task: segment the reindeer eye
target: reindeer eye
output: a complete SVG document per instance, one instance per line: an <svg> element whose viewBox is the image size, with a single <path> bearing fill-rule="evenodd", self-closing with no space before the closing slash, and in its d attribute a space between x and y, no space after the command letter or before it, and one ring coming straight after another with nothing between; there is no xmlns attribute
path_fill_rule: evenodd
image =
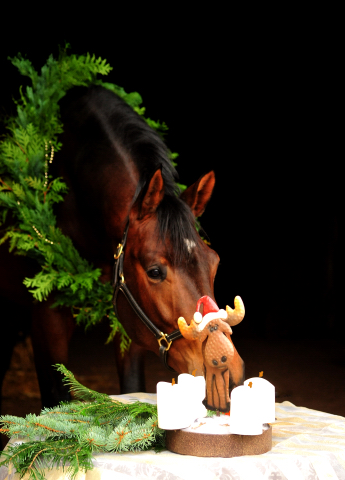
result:
<svg viewBox="0 0 345 480"><path fill-rule="evenodd" d="M218 329L218 325L214 325L213 329L216 330Z"/></svg>

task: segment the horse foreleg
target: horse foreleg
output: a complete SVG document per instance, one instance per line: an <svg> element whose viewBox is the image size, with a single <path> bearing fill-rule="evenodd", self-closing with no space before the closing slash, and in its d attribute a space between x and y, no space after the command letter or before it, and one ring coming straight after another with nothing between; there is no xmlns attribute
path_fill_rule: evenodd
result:
<svg viewBox="0 0 345 480"><path fill-rule="evenodd" d="M9 368L14 347L20 337L19 332L22 332L22 336L25 336L28 332L30 328L30 311L25 307L16 304L6 298L0 297L0 332L1 330L0 339L0 395L2 391L2 386L6 373ZM0 396L0 414L1 412L1 394Z"/></svg>
<svg viewBox="0 0 345 480"><path fill-rule="evenodd" d="M33 313L31 335L36 369L41 395L42 406L47 407L52 407L63 401L69 401L71 398L68 388L62 382L62 375L52 366L58 363L67 365L68 361L68 345L74 329L74 323L73 318L69 310L64 308L51 309L52 300L33 305Z"/></svg>
<svg viewBox="0 0 345 480"><path fill-rule="evenodd" d="M0 338L0 414L7 414L12 412L2 410L2 401L1 397L3 380L4 380L6 373L9 368L14 347L19 338L19 332L22 332L23 337L29 330L29 326L30 312L27 308L10 301L5 298L0 298L0 327L1 331ZM0 433L0 450L5 447L9 439ZM6 396L10 392L3 392Z"/></svg>
<svg viewBox="0 0 345 480"><path fill-rule="evenodd" d="M118 374L119 375L120 389L121 393L145 392L145 376L144 372L145 362L145 353L146 351L143 347L139 346L132 341L129 350L125 352L123 357L120 352L118 335L116 335L114 340L115 352Z"/></svg>
<svg viewBox="0 0 345 480"><path fill-rule="evenodd" d="M4 300L0 302L1 313L0 322L1 333L0 352L0 395L2 390L2 384L6 373L10 365L13 350L18 332L18 328L14 319L13 318L13 314L8 303ZM1 394L0 396L0 414L1 412Z"/></svg>
<svg viewBox="0 0 345 480"><path fill-rule="evenodd" d="M17 333L15 322L13 320L9 311L8 310L6 314L6 309L1 302L0 325L1 330L0 353L0 414L5 412L2 412L2 386L5 375L10 365L13 350ZM4 449L4 448L8 441L8 438L4 435L0 433L0 450Z"/></svg>

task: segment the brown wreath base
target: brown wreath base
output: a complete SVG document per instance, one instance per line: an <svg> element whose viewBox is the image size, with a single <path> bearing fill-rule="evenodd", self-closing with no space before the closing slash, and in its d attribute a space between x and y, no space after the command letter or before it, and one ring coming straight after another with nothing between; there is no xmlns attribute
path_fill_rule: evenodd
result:
<svg viewBox="0 0 345 480"><path fill-rule="evenodd" d="M190 432L186 432L182 430L170 430L166 431L166 445L167 449L175 453L203 457L222 457L227 458L246 455L257 455L265 453L271 450L272 446L272 427L271 426L260 435L215 434L206 434Z"/></svg>

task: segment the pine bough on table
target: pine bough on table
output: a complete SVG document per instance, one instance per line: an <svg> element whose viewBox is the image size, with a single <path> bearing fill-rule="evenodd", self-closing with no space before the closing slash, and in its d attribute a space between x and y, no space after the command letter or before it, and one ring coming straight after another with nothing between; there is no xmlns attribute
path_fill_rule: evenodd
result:
<svg viewBox="0 0 345 480"><path fill-rule="evenodd" d="M85 471L93 468L92 459L93 453L104 452L116 452L139 451L154 449L158 451L164 448L164 431L158 428L157 411L157 405L140 402L125 404L111 399L108 395L99 393L89 389L78 382L72 373L62 365L57 365L57 370L64 374L64 381L70 388L71 393L78 401L63 403L57 407L43 410L39 416L30 413L24 418L7 415L0 417L0 431L12 438L25 437L26 441L21 444L9 445L2 453L4 459L0 464L8 466L12 464L21 478L28 472L30 480L43 480L45 476L44 470L62 466L65 472L73 479L80 470Z"/></svg>

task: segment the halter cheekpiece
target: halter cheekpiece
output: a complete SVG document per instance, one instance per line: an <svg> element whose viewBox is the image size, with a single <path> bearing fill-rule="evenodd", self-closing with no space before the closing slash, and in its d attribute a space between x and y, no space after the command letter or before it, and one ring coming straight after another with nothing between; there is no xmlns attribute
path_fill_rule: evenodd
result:
<svg viewBox="0 0 345 480"><path fill-rule="evenodd" d="M180 330L176 330L170 334L165 334L158 329L147 316L138 304L129 289L125 281L123 269L124 259L124 253L129 227L129 221L128 219L121 243L118 245L116 254L114 256L115 262L113 272L113 282L114 292L112 302L114 306L114 311L116 316L120 321L116 304L119 291L123 293L129 304L133 310L144 324L154 335L159 345L159 355L165 367L171 371L175 372L175 370L170 367L167 362L167 353L173 341L182 337Z"/></svg>

